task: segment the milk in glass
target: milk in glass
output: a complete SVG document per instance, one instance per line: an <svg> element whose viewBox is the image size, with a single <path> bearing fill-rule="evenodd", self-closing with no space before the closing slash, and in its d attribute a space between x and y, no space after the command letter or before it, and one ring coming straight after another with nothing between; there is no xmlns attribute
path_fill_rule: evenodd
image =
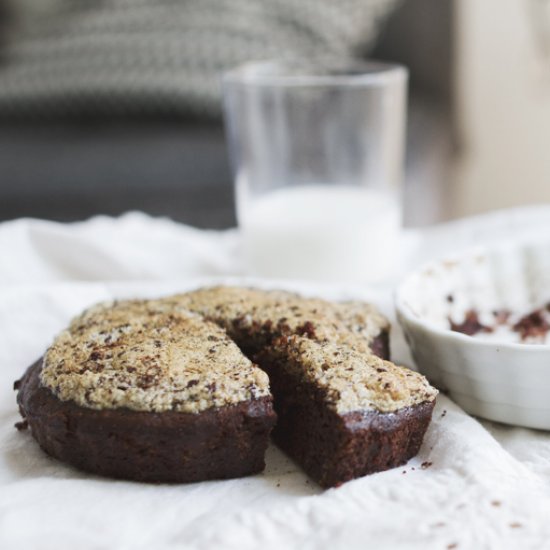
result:
<svg viewBox="0 0 550 550"><path fill-rule="evenodd" d="M397 196L387 192L350 185L309 184L309 185L283 187L255 197L248 196L239 206L239 221L243 231L243 250L247 267L253 274L274 277L287 277L327 281L378 282L391 275L397 259L401 218L400 202Z"/></svg>

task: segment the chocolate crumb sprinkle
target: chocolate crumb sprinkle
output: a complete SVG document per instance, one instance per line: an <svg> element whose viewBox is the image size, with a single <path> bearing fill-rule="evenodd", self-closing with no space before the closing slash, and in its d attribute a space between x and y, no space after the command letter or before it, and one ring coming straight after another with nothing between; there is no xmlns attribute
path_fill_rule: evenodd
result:
<svg viewBox="0 0 550 550"><path fill-rule="evenodd" d="M477 311L472 308L465 313L464 321L461 323L455 323L450 317L449 319L450 327L452 331L461 333L470 336L474 335L481 332L492 332L493 328L483 325L479 320L479 315Z"/></svg>
<svg viewBox="0 0 550 550"><path fill-rule="evenodd" d="M309 338L314 339L315 337L315 328L314 324L310 321L306 321L304 324L297 328L297 334L305 336Z"/></svg>
<svg viewBox="0 0 550 550"><path fill-rule="evenodd" d="M512 329L519 334L522 340L526 340L532 338L544 338L550 329L550 325L545 318L541 309L538 309L522 317L518 322L513 325Z"/></svg>

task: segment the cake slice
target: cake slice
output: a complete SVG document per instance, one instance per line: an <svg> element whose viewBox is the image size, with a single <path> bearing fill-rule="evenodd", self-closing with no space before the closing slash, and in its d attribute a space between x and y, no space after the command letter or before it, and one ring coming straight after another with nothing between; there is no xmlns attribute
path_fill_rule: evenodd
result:
<svg viewBox="0 0 550 550"><path fill-rule="evenodd" d="M437 391L431 387L423 376L406 368L399 367L372 354L340 344L295 335L278 339L255 358L269 376L278 419L272 434L274 441L323 487L332 487L355 478L401 465L417 454L430 421Z"/></svg>

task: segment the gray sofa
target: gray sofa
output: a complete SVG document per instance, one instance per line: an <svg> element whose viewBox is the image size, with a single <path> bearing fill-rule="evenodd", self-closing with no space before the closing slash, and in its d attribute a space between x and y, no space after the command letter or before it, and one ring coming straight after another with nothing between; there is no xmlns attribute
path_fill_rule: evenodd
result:
<svg viewBox="0 0 550 550"><path fill-rule="evenodd" d="M221 121L164 117L92 117L83 116L47 119L6 117L0 120L0 220L29 216L66 221L82 219L100 213L115 215L136 208L155 215L164 215L199 227L224 228L235 224L231 180ZM406 220L411 225L427 224L444 216L449 161L452 150L452 121L450 116L451 2L446 0L410 0L403 3L387 23L372 53L372 57L403 62L411 68L411 94L406 175Z"/></svg>

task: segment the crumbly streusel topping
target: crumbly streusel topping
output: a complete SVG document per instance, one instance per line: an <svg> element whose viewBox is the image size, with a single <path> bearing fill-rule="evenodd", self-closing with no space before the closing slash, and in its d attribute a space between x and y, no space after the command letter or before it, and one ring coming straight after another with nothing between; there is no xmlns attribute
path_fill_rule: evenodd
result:
<svg viewBox="0 0 550 550"><path fill-rule="evenodd" d="M194 413L263 396L270 396L268 376L249 361L229 337L238 334L249 338L257 332L267 341L280 336L273 351L281 357L285 368L293 369L302 377L326 390L327 402L339 413L373 409L389 412L435 398L436 392L421 375L378 358L371 353L369 344L382 331L388 329L388 322L372 306L359 302L334 303L318 299L304 298L288 292L229 287L214 287L156 300L134 300L93 306L74 319L67 330L59 335L45 355L41 379L61 400L73 400L79 405L97 409L126 407L135 410L159 412L170 410Z"/></svg>
<svg viewBox="0 0 550 550"><path fill-rule="evenodd" d="M437 392L422 375L403 367L399 367L372 354L365 353L333 342L320 342L301 336L293 336L275 344L285 356L284 368L293 371L294 375L324 390L326 402L340 414L363 410L377 410L381 412L391 412L435 399Z"/></svg>
<svg viewBox="0 0 550 550"><path fill-rule="evenodd" d="M42 383L49 388L62 400L71 400L82 406L99 409L124 407L135 410L160 412L169 410L194 413L259 397L270 395L267 375L246 358L221 328L189 312L175 311L161 300L129 301L95 306L73 320L68 329L60 334L46 353L41 374Z"/></svg>
<svg viewBox="0 0 550 550"><path fill-rule="evenodd" d="M386 412L434 399L437 393L422 375L379 358L372 354L369 345L383 330L389 330L389 322L373 306L360 301L332 302L314 298L305 298L289 292L252 289L233 287L214 287L201 289L175 297L179 305L196 312L224 326L232 334L237 320L238 328L249 334L264 327L273 335L291 335L291 339L282 339L281 342L293 342L290 348L277 350L281 363L293 365L306 380L326 388L328 401L340 413L366 409L375 409Z"/></svg>
<svg viewBox="0 0 550 550"><path fill-rule="evenodd" d="M315 331L315 339L337 341L367 348L369 343L384 330L389 329L389 322L374 307L363 302L331 302L316 298L306 298L290 292L280 291L268 291L248 288L230 287L213 287L201 289L175 297L175 301L182 307L198 313L223 326L231 333L237 320L240 328L269 325L272 331L290 334L303 331Z"/></svg>

